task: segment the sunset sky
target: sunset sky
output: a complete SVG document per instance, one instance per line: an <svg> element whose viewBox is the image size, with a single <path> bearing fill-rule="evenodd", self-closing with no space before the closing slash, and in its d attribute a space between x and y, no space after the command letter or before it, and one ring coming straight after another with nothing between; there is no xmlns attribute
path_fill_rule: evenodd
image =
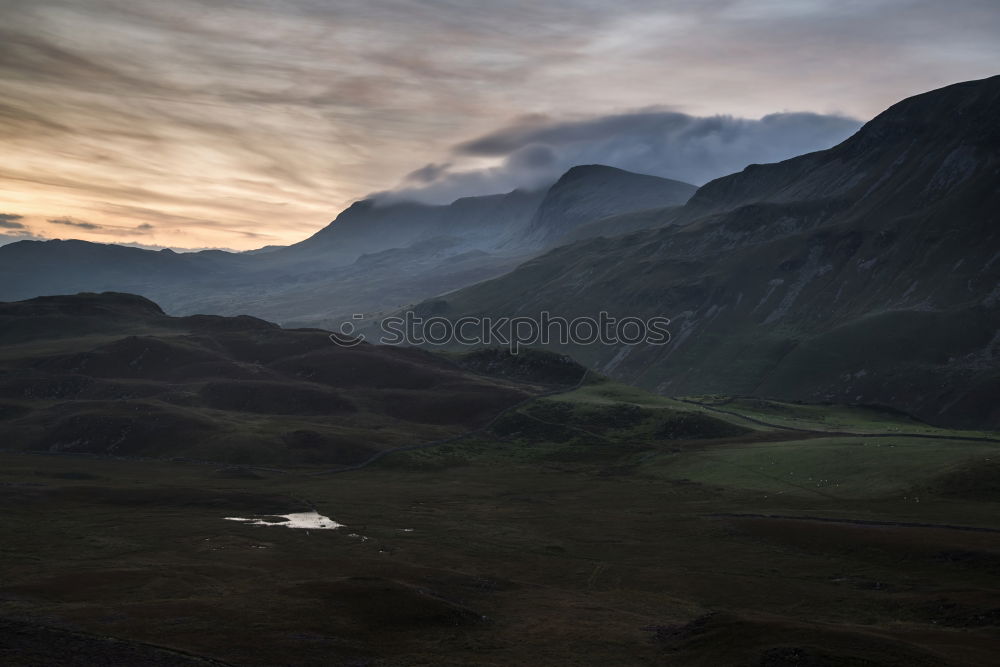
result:
<svg viewBox="0 0 1000 667"><path fill-rule="evenodd" d="M219 247L242 249L298 241L319 229L352 201L371 194L444 203L456 197L543 185L574 163L599 162L699 183L751 163L780 159L837 143L882 109L904 97L954 82L996 75L1000 58L1000 4L993 0L584 0L459 2L455 0L0 0L0 129L4 148L0 169L0 242L34 238L70 238L184 248Z"/></svg>

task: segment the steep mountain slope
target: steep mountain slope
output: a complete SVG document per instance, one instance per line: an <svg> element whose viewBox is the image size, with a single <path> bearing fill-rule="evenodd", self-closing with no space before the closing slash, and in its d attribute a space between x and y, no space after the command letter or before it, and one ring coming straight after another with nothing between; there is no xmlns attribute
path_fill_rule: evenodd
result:
<svg viewBox="0 0 1000 667"><path fill-rule="evenodd" d="M341 213L332 223L304 241L268 254L269 262L297 262L321 259L327 266L349 264L362 255L394 248L404 248L439 237L448 237L463 240L466 249L491 250L501 245L525 226L531 219L546 193L544 189L533 192L516 190L507 194L462 198L448 205L432 205L410 202L380 204L372 200L359 201Z"/></svg>
<svg viewBox="0 0 1000 667"><path fill-rule="evenodd" d="M998 426L1000 415L995 399L1000 393L1000 134L995 119L1000 113L1000 76L932 91L896 104L835 148L771 165L756 165L703 186L667 228L567 245L530 261L506 276L462 290L434 303L435 312L451 314L536 315L543 310L569 316L590 315L606 309L616 316L670 316L673 340L665 346L580 346L568 348L580 359L618 378L674 395L711 392L883 404L906 410L935 423Z"/></svg>
<svg viewBox="0 0 1000 667"><path fill-rule="evenodd" d="M683 204L695 193L695 186L675 180L640 174L602 165L575 166L567 172L549 189L534 215L526 233L529 244L547 245L573 233L584 224L628 212Z"/></svg>
<svg viewBox="0 0 1000 667"><path fill-rule="evenodd" d="M382 449L424 442L459 434L488 422L504 409L542 390L544 373L515 380L466 371L458 364L422 350L378 347L366 344L346 348L333 343L327 332L314 329L287 330L253 317L224 318L215 316L167 317L155 303L134 295L109 293L48 297L0 305L0 440L5 448L153 457L186 457L242 463L356 463Z"/></svg>
<svg viewBox="0 0 1000 667"><path fill-rule="evenodd" d="M559 244L566 244L581 240L603 236L608 238L650 229L662 228L682 221L685 210L683 206L668 206L632 211L602 218L581 225L573 229L559 240Z"/></svg>

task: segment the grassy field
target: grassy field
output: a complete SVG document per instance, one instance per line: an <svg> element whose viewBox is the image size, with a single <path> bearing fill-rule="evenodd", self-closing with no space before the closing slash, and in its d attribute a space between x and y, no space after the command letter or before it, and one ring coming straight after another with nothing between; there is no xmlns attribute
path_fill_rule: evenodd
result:
<svg viewBox="0 0 1000 667"><path fill-rule="evenodd" d="M694 455L658 459L655 466L659 473L669 477L684 477L703 484L781 494L864 499L913 495L911 490L945 473L1000 459L1000 448L994 444L909 439L905 438L873 439L838 437L746 445L719 446Z"/></svg>
<svg viewBox="0 0 1000 667"><path fill-rule="evenodd" d="M880 428L889 437L869 438L783 431L610 383L594 383L570 394L532 402L498 420L490 433L435 448L394 454L361 471L319 476L302 467L284 472L213 465L9 453L0 455L0 618L18 624L19 650L0 648L3 664L48 664L62 640L83 665L119 650L143 651L148 664L185 664L210 659L240 665L765 665L990 665L1000 651L1000 491L997 486L1000 443L918 438L893 435L898 422L887 415L856 421L850 409L802 406L811 415L797 423ZM229 522L224 517L287 513L313 508L347 526L334 531L306 531ZM72 639L53 640L53 633L72 631Z"/></svg>

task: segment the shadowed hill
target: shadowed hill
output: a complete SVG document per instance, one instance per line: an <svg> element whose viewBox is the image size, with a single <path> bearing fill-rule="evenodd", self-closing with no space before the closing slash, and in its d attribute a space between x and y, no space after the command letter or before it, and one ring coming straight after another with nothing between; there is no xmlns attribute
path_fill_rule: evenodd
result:
<svg viewBox="0 0 1000 667"><path fill-rule="evenodd" d="M25 302L0 304L0 336L4 346L0 360L0 437L7 448L150 457L178 456L243 463L355 463L381 449L450 437L485 424L503 410L544 389L549 381L543 373L513 379L465 371L453 361L418 349L386 348L362 343L352 348L335 345L325 331L310 329L288 330L252 317L225 318L213 316L167 317L155 303L134 295L111 293L36 298ZM575 381L583 370L576 366Z"/></svg>

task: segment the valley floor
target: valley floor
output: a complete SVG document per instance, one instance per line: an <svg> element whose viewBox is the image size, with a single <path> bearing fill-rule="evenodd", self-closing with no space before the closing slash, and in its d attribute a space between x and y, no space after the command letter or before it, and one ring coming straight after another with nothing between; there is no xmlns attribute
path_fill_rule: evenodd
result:
<svg viewBox="0 0 1000 667"><path fill-rule="evenodd" d="M1000 491L996 483L1000 446L990 435L949 433L863 411L770 403L695 398L697 405L627 393L629 389L600 384L541 403L496 437L391 456L363 470L323 476L304 468L269 471L213 465L0 453L0 662L17 665L64 664L425 665L989 665L1000 652ZM224 517L281 514L312 509L347 526L334 530L300 530L227 521ZM651 437L649 425L680 407L725 421L673 421L665 436ZM807 432L763 426L776 417ZM531 437L530 422L545 432Z"/></svg>

